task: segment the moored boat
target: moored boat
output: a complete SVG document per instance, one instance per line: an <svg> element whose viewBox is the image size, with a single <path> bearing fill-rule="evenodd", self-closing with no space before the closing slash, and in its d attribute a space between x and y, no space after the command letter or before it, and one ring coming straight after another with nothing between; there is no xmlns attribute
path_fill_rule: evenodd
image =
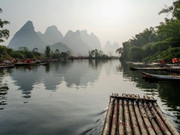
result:
<svg viewBox="0 0 180 135"><path fill-rule="evenodd" d="M180 81L180 75L165 75L151 74L146 72L142 72L142 73L145 77L146 79L157 80L165 80L176 81Z"/></svg>
<svg viewBox="0 0 180 135"><path fill-rule="evenodd" d="M164 67L129 67L130 70L166 70L166 68Z"/></svg>
<svg viewBox="0 0 180 135"><path fill-rule="evenodd" d="M13 64L9 64L11 65L0 65L0 68L12 68L16 65Z"/></svg>

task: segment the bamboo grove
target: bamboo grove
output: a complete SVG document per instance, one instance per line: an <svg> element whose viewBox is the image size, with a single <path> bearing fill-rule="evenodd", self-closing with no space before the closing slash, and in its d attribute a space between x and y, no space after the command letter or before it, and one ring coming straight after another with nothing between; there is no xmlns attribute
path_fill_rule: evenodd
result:
<svg viewBox="0 0 180 135"><path fill-rule="evenodd" d="M165 60L166 62L170 62L172 58L176 57L179 58L180 56L180 0L173 2L172 6L163 9L158 13L160 14L167 13L171 15L171 19L165 18L164 22L161 22L158 27L152 28L154 27L147 28L141 33L140 33L136 35L131 39L123 43L123 48L120 49L123 51L120 51L121 55L121 60L124 61L145 61L143 60L155 61L161 59Z"/></svg>

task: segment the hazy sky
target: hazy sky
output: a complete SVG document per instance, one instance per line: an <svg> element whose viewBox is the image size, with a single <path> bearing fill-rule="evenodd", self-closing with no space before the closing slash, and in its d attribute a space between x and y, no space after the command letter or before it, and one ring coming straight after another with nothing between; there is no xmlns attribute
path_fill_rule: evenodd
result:
<svg viewBox="0 0 180 135"><path fill-rule="evenodd" d="M47 27L55 24L64 36L69 29L74 31L87 29L88 33L94 32L98 37L103 47L108 40L112 43L117 42L121 46L123 42L127 41L135 35L141 32L146 28L158 26L160 22L164 21L164 19L168 15L158 15L158 12L167 5L168 6L172 5L173 0L0 0L0 7L3 9L3 13L0 14L0 18L4 20L8 20L10 23L10 25L5 27L10 30L10 35L9 41L17 31L30 19L33 23L36 31L40 31L44 33ZM9 42L5 42L6 46Z"/></svg>

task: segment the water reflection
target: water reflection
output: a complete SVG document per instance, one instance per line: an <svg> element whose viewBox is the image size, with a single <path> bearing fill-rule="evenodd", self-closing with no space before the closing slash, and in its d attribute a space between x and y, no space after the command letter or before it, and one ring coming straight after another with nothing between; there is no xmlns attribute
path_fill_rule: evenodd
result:
<svg viewBox="0 0 180 135"><path fill-rule="evenodd" d="M26 98L31 98L31 92L33 89L33 85L37 82L39 81L39 76L42 76L43 72L42 70L39 70L39 68L34 66L35 67L19 67L15 69L13 69L13 72L11 74L12 79L14 79L16 83L17 86L19 86L19 89L22 90L23 97Z"/></svg>
<svg viewBox="0 0 180 135"><path fill-rule="evenodd" d="M19 67L12 70L11 76L16 83L17 86L19 86L19 90L21 90L24 98L31 98L31 93L34 88L34 84L35 85L42 83L44 84L46 90L56 90L57 86L62 84L62 82L65 82L67 87L76 87L76 88L80 87L84 87L91 83L91 85L98 79L100 72L100 68L103 64L109 62L107 61L93 60L89 61L87 60L82 62L81 60L79 61L75 61L57 62L51 63L46 66L35 66L27 68L28 67ZM98 70L98 75L97 73Z"/></svg>
<svg viewBox="0 0 180 135"><path fill-rule="evenodd" d="M7 71L6 71L2 69L0 71L0 110L3 110L5 105L7 105L7 95L9 88L8 89L8 84L2 82L3 75L4 77L5 75Z"/></svg>
<svg viewBox="0 0 180 135"><path fill-rule="evenodd" d="M89 67L95 69L96 69L100 68L103 64L108 62L110 60L89 60Z"/></svg>

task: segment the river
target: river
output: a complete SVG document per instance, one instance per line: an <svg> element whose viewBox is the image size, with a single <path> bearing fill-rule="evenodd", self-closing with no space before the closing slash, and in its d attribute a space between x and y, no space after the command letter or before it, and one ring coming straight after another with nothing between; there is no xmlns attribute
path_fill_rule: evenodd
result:
<svg viewBox="0 0 180 135"><path fill-rule="evenodd" d="M106 111L111 93L117 93L121 94L126 93L153 96L157 101L160 107L176 128L180 131L180 97L179 82L157 82L151 83L142 79L141 71L130 71L128 65L121 63L117 60L102 61L74 60L75 61L59 62L53 62L46 66L17 67L10 69L0 69L0 135L100 135L103 127Z"/></svg>

